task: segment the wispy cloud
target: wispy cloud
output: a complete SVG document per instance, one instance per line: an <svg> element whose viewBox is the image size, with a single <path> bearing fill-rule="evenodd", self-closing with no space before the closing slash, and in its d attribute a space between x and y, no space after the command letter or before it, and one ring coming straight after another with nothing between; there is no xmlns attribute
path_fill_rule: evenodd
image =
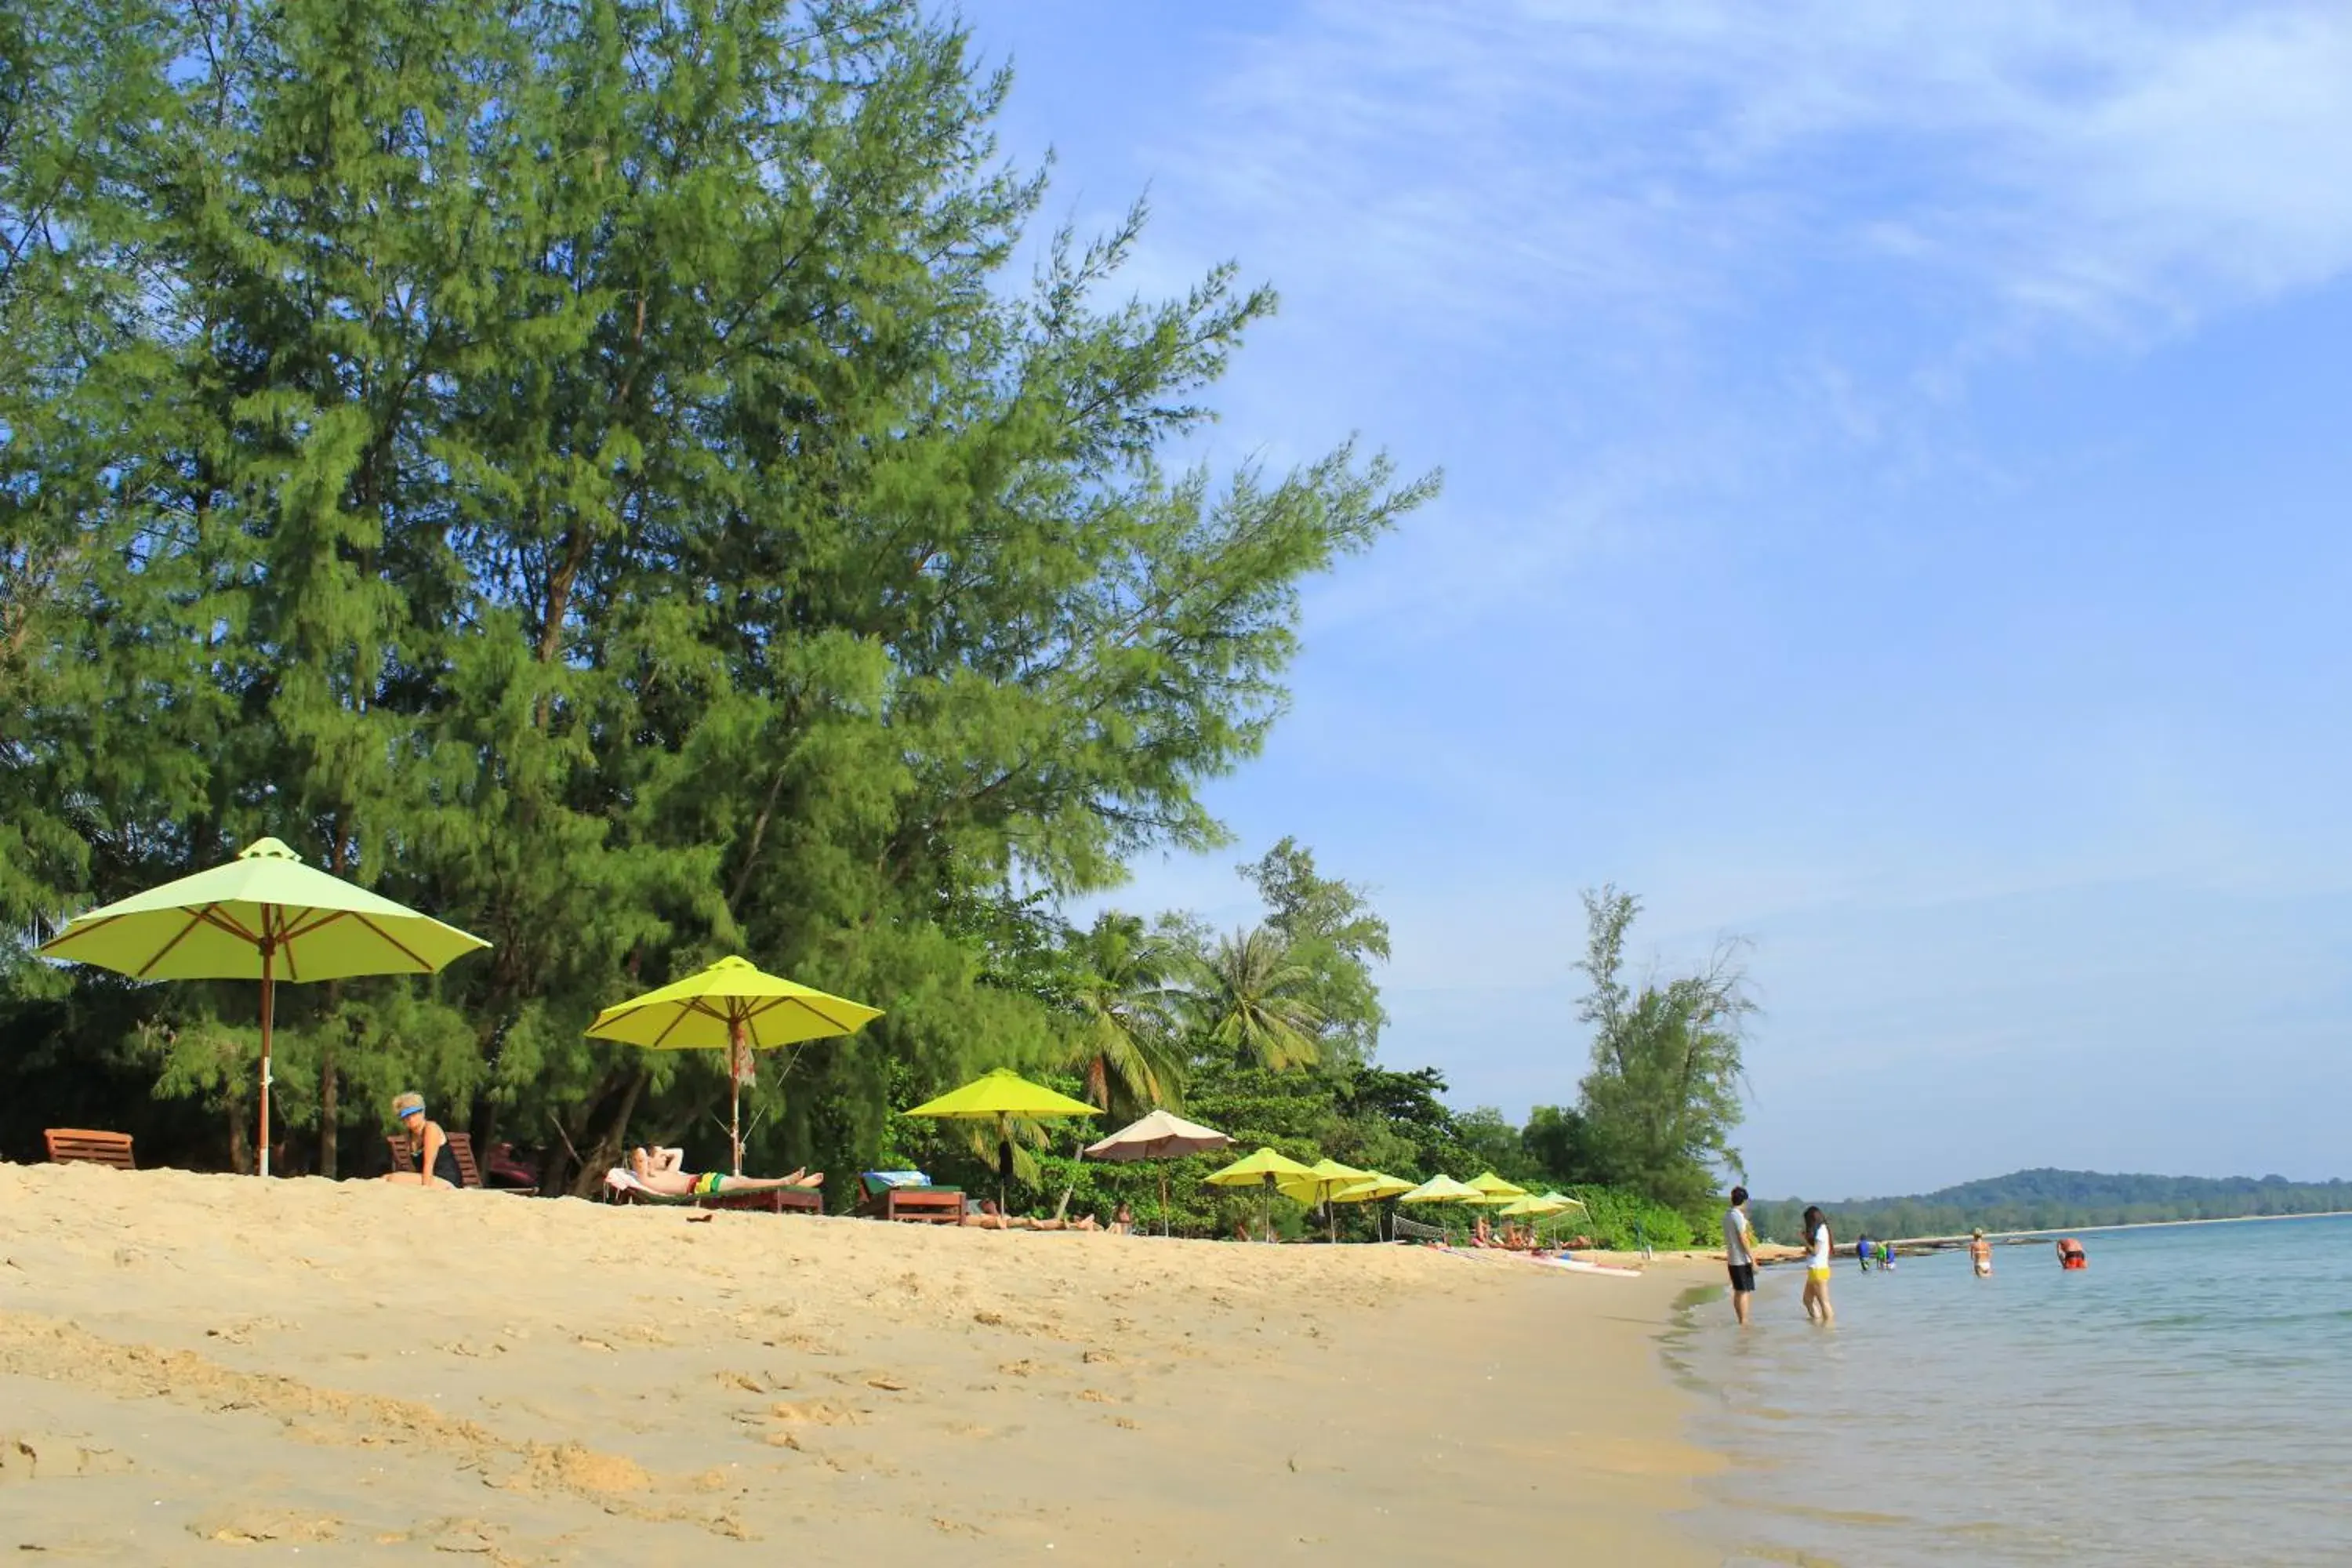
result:
<svg viewBox="0 0 2352 1568"><path fill-rule="evenodd" d="M1795 282L1825 261L1900 266L2016 325L2051 321L2136 336L2341 274L2352 255L2352 14L2334 6L2155 7L2079 0L1951 8L1715 3L1631 7L1592 0L1501 0L1475 9L1412 0L1318 0L1272 33L1241 39L1208 127L1181 156L1188 183L1242 212L1286 214L1285 232L1322 250L1355 288L1402 306L1408 320L1504 322L1571 303L1643 314L1651 330Z"/></svg>

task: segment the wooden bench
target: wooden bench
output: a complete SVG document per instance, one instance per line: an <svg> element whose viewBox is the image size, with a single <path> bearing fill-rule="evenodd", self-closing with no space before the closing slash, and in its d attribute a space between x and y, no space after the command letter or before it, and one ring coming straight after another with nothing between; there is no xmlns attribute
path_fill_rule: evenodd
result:
<svg viewBox="0 0 2352 1568"><path fill-rule="evenodd" d="M88 1163L126 1171L135 1170L131 1135L111 1131L82 1129L48 1129L45 1131L48 1158L51 1163Z"/></svg>
<svg viewBox="0 0 2352 1568"><path fill-rule="evenodd" d="M468 1189L499 1191L525 1194L535 1193L536 1187L502 1187L487 1190L476 1157L469 1131L445 1131L447 1143L460 1172L462 1186ZM399 1135L386 1138L394 1171L414 1174L415 1167L409 1140Z"/></svg>
<svg viewBox="0 0 2352 1568"><path fill-rule="evenodd" d="M961 1223L966 1212L963 1194L960 1188L908 1185L887 1186L876 1193L869 1185L857 1211L864 1216L881 1220L954 1224Z"/></svg>

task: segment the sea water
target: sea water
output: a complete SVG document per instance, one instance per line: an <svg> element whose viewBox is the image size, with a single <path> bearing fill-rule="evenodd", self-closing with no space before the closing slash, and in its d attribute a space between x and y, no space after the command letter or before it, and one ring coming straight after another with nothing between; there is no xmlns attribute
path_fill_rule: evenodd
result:
<svg viewBox="0 0 2352 1568"><path fill-rule="evenodd" d="M1964 1251L1902 1259L1895 1272L1860 1274L1849 1247L1832 1279L1835 1326L1818 1330L1802 1318L1801 1268L1763 1269L1749 1331L1738 1331L1721 1289L1693 1299L1666 1346L1669 1363L1703 1401L1694 1436L1731 1455L1733 1467L1702 1485L1706 1502L1695 1524L1737 1563L1903 1568L1915 1564L2352 1564L2352 1217L2083 1232L2089 1268L2062 1272L2050 1244L1996 1247L1993 1277L1975 1279Z"/></svg>

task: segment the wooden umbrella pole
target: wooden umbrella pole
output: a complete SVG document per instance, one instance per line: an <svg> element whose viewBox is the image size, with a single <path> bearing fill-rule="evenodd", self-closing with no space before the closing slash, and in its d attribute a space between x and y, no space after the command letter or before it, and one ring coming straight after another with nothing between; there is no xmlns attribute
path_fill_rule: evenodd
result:
<svg viewBox="0 0 2352 1568"><path fill-rule="evenodd" d="M269 1148L271 1061L274 992L274 940L268 932L268 910L264 910L264 935L261 946L262 969L260 1011L261 1050L258 1110L257 1173L264 1179L269 1175Z"/></svg>
<svg viewBox="0 0 2352 1568"><path fill-rule="evenodd" d="M1168 1192L1168 1181L1165 1165L1161 1163L1159 1173L1159 1181L1163 1226L1163 1238L1171 1235L1170 1220L1170 1205Z"/></svg>
<svg viewBox="0 0 2352 1568"><path fill-rule="evenodd" d="M728 1068L730 1083L730 1140L734 1175L740 1177L743 1173L742 1142L740 1127L740 1099L742 1078L741 1072L744 1046L742 1023L740 1017L730 1017L730 1057Z"/></svg>

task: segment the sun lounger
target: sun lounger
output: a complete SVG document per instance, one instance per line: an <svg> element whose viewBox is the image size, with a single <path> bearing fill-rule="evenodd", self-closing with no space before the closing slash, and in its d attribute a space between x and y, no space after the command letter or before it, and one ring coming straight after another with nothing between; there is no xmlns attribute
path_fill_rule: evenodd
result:
<svg viewBox="0 0 2352 1568"><path fill-rule="evenodd" d="M857 1211L862 1216L885 1220L954 1224L961 1222L966 1211L962 1189L933 1185L919 1173L898 1172L867 1172L860 1176L861 1197Z"/></svg>
<svg viewBox="0 0 2352 1568"><path fill-rule="evenodd" d="M470 1133L466 1131L446 1131L447 1143L459 1169L462 1186L468 1189L486 1190L471 1142ZM386 1142L394 1172L414 1173L415 1163L408 1140L403 1137L387 1137ZM501 1186L491 1190L524 1194L536 1194L535 1186Z"/></svg>
<svg viewBox="0 0 2352 1568"><path fill-rule="evenodd" d="M688 1206L704 1208L824 1215L823 1197L819 1189L779 1187L705 1195L660 1194L648 1189L625 1166L609 1169L605 1179L607 1201L658 1206Z"/></svg>
<svg viewBox="0 0 2352 1568"><path fill-rule="evenodd" d="M131 1135L110 1131L82 1129L48 1129L44 1131L50 1163L88 1163L126 1171L135 1170Z"/></svg>

